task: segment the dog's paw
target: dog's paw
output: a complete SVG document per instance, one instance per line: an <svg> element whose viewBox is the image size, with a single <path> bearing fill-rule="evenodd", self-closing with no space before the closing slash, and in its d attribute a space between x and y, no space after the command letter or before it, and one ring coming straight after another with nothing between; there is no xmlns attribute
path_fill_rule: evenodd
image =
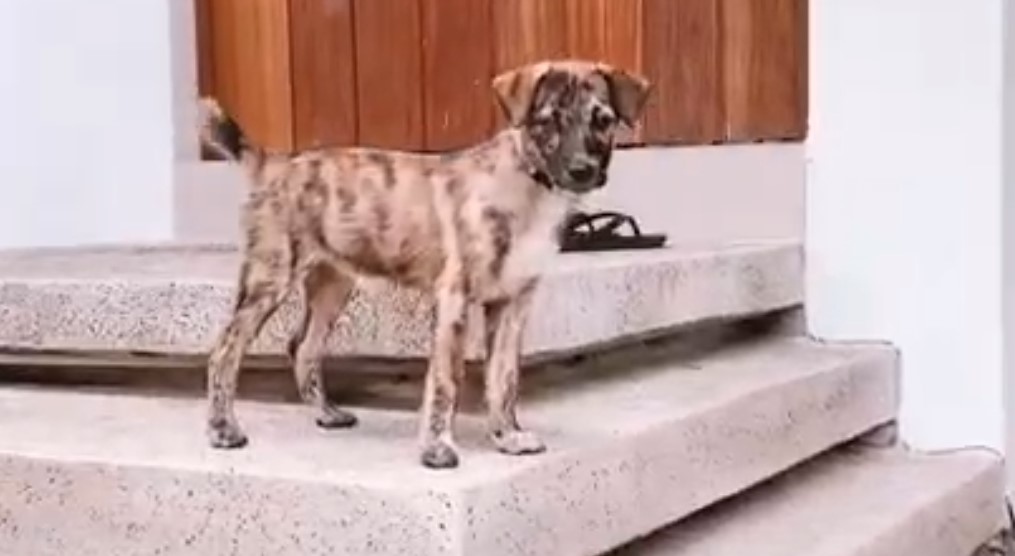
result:
<svg viewBox="0 0 1015 556"><path fill-rule="evenodd" d="M542 453L546 450L546 446L539 436L530 431L521 430L498 431L492 435L495 446L502 453L513 455L522 455Z"/></svg>
<svg viewBox="0 0 1015 556"><path fill-rule="evenodd" d="M248 444L248 438L236 423L225 419L209 421L207 433L210 445L214 448L219 449L236 449L244 447Z"/></svg>
<svg viewBox="0 0 1015 556"><path fill-rule="evenodd" d="M335 429L350 428L356 425L358 422L356 415L335 405L327 404L316 419L316 423L320 428L327 429Z"/></svg>
<svg viewBox="0 0 1015 556"><path fill-rule="evenodd" d="M421 453L421 463L426 467L432 469L447 469L456 468L459 464L459 458L457 453L454 448L445 442L441 441L435 441L424 447Z"/></svg>

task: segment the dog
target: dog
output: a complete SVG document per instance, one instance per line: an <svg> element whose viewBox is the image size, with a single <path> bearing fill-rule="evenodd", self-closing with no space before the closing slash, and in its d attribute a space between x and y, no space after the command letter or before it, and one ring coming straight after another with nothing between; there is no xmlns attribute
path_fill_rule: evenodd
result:
<svg viewBox="0 0 1015 556"><path fill-rule="evenodd" d="M468 307L481 307L486 325L485 395L489 436L499 452L516 455L542 453L546 446L536 434L521 427L516 414L522 336L540 275L559 248L557 229L582 195L605 186L617 129L636 124L651 87L641 75L600 63L578 60L556 60L530 64L497 75L491 84L508 125L487 141L459 151L431 154L367 148L327 148L289 154L270 153L251 144L238 125L213 98L202 98L201 146L242 165L250 177L250 191L243 210L243 256L231 318L213 346L208 361L208 436L211 446L224 449L244 447L248 441L235 416L234 403L242 356L267 320L292 291L302 296L302 314L288 346L301 399L316 407L316 423L325 429L352 427L358 418L327 399L321 367L329 331L349 298L358 276L378 276L429 293L434 302L435 316L421 415L420 462L429 469L454 468L460 463L452 432L458 392L465 371L464 348Z"/></svg>

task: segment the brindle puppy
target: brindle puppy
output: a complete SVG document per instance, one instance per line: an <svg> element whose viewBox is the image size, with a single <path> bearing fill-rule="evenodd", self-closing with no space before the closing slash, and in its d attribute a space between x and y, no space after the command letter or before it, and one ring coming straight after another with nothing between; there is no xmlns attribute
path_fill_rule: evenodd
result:
<svg viewBox="0 0 1015 556"><path fill-rule="evenodd" d="M382 276L432 294L436 307L433 347L426 379L421 428L421 463L432 468L456 467L458 460L452 433L457 391L463 375L467 306L477 303L484 311L487 329L486 395L489 431L498 450L514 455L544 451L542 440L520 426L516 414L519 357L526 318L542 268L558 249L556 231L578 195L604 186L618 124L634 125L650 88L643 78L605 65L579 61L555 61L523 67L498 76L492 84L511 125L489 140L459 152L429 155L360 148L331 148L288 155L270 154L250 144L238 126L211 99L204 102L203 146L243 164L253 181L244 212L244 255L232 317L211 352L208 369L208 439L215 448L239 448L248 442L236 419L233 404L242 356L262 326L291 291L299 291L305 300L303 320L289 344L301 397L318 408L317 425L326 428L350 427L357 418L328 401L322 381L321 362L330 328L350 296L356 275Z"/></svg>

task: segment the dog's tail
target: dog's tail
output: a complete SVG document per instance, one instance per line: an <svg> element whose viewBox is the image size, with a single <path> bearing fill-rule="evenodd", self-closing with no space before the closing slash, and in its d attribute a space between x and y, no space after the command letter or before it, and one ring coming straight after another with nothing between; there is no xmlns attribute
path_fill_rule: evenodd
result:
<svg viewBox="0 0 1015 556"><path fill-rule="evenodd" d="M240 163L252 175L256 175L260 170L265 160L265 151L252 145L236 121L226 113L215 99L206 96L200 100L200 144L202 149L224 159Z"/></svg>

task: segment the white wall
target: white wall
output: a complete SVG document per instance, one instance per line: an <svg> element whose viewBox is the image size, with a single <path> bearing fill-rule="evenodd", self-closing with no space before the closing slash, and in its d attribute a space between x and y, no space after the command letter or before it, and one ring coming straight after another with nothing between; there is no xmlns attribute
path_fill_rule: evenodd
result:
<svg viewBox="0 0 1015 556"><path fill-rule="evenodd" d="M611 169L611 180L600 197L590 201L594 208L625 211L636 216L646 233L667 232L674 243L709 243L752 240L802 241L803 236L805 175L805 149L800 144L775 143L728 146L636 149L617 153Z"/></svg>
<svg viewBox="0 0 1015 556"><path fill-rule="evenodd" d="M805 173L803 145L795 144L764 144L758 145L622 150L615 154L608 186L586 200L587 210L620 210L635 216L644 233L667 233L672 244L697 244L749 240L801 241L803 234ZM179 168L177 195L177 231L182 241L235 241L238 236L238 207L246 188L244 174L229 165L182 163Z"/></svg>
<svg viewBox="0 0 1015 556"><path fill-rule="evenodd" d="M1003 193L1002 211L1003 243L1003 325L1005 396L1007 455L1015 454L1015 6L1010 2L1005 2L1004 9L1004 78L1002 139ZM1008 482L1010 490L1015 488L1015 458L1008 457Z"/></svg>
<svg viewBox="0 0 1015 556"><path fill-rule="evenodd" d="M229 241L237 236L237 209L245 187L240 174L220 165L199 163L194 129L196 80L193 2L187 0L0 0L0 172L6 178L0 210L0 247L167 241ZM714 148L658 149L619 153L610 187L593 207L631 211L649 232L668 232L675 243L744 239L798 239L802 236L803 150L798 144Z"/></svg>
<svg viewBox="0 0 1015 556"><path fill-rule="evenodd" d="M1000 449L1004 444L1002 349L1002 165L1001 142L1002 100L1002 0L812 0L811 104L812 132L808 147L807 219L809 314L812 330L821 337L889 339L901 347L904 367L902 432L907 441L925 449L983 443Z"/></svg>
<svg viewBox="0 0 1015 556"><path fill-rule="evenodd" d="M173 158L174 154L170 40L170 5L190 3L182 0L0 0L0 175L3 179L0 201L0 246L45 245L168 240L172 233Z"/></svg>

